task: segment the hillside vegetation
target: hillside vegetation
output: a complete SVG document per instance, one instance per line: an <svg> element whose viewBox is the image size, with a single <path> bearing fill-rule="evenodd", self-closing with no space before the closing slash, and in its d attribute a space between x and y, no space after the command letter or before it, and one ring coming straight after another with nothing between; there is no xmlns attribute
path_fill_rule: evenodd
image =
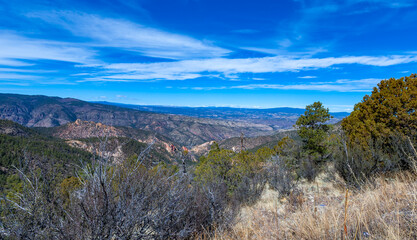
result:
<svg viewBox="0 0 417 240"><path fill-rule="evenodd" d="M416 176L405 173L389 176L380 176L363 185L360 190L349 192L334 182L319 180L314 184L300 183L299 188L303 195L291 196L284 198L280 197L275 191L269 190L265 192L257 203L243 208L234 226L228 232L220 229L214 234L216 240L237 239L341 239L417 239L417 233L417 200L415 196L417 188Z"/></svg>
<svg viewBox="0 0 417 240"><path fill-rule="evenodd" d="M42 169L42 171L48 171L55 172L58 181L70 176L74 176L77 169L76 165L82 163L88 163L94 157L90 153L70 146L61 140L45 136L29 128L20 125L11 121L4 120L0 120L0 192L12 190L21 190L21 182L19 179L19 169L26 171L33 169Z"/></svg>

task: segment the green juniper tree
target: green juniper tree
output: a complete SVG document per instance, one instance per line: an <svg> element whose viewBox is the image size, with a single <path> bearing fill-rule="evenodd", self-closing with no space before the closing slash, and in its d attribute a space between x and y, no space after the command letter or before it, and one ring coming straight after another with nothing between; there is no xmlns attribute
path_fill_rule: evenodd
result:
<svg viewBox="0 0 417 240"><path fill-rule="evenodd" d="M303 148L308 157L308 162L301 162L301 168L307 170L301 175L305 175L310 180L314 179L315 173L315 169L325 158L327 151L327 145L326 141L328 133L330 129L329 125L325 124L329 119L334 118L329 114L329 109L324 107L321 102L314 102L313 104L306 106L306 110L304 114L299 117L295 125L298 129L298 133L301 138L303 142Z"/></svg>
<svg viewBox="0 0 417 240"><path fill-rule="evenodd" d="M327 148L326 147L325 141L328 131L330 130L329 125L324 123L333 118L330 114L328 108L324 108L321 102L314 102L313 104L306 106L306 110L304 114L299 117L296 123L296 127L298 127L298 135L302 138L304 145L305 150L310 154L314 154L316 153L322 156L326 153Z"/></svg>
<svg viewBox="0 0 417 240"><path fill-rule="evenodd" d="M413 74L409 76L397 79L393 78L383 80L374 87L371 95L365 95L362 101L356 104L353 110L349 116L342 120L341 126L347 138L347 142L346 147L349 152L349 156L346 160L353 169L355 173L360 172L360 176L355 177L367 176L382 171L389 171L403 169L416 169L417 151L416 153L417 139L417 74ZM351 173L346 171L346 165L342 161L339 168L342 173L341 175L347 179Z"/></svg>

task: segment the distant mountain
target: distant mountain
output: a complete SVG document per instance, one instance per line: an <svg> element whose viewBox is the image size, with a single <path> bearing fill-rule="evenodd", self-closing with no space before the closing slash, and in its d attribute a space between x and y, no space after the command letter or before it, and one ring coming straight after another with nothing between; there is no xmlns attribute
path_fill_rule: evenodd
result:
<svg viewBox="0 0 417 240"><path fill-rule="evenodd" d="M240 121L231 121L218 119L196 118L185 116L168 114L154 113L147 111L141 111L129 108L87 102L71 98L64 98L54 97L11 94L0 94L0 119L5 119L13 121L28 127L47 127L60 126L78 120L91 121L112 126L122 126L151 131L164 135L176 142L182 145L191 146L214 140L221 140L240 135L242 131L247 136L254 136L271 134L275 129L265 124Z"/></svg>
<svg viewBox="0 0 417 240"><path fill-rule="evenodd" d="M136 105L107 102L96 102L99 103L144 111L159 113L182 115L187 116L201 118L218 119L260 124L268 125L275 130L292 128L299 116L305 112L305 109L284 107L280 108L261 109L243 108L219 107L186 107L164 106ZM336 123L350 114L346 112L335 112L330 114L335 117L329 123Z"/></svg>

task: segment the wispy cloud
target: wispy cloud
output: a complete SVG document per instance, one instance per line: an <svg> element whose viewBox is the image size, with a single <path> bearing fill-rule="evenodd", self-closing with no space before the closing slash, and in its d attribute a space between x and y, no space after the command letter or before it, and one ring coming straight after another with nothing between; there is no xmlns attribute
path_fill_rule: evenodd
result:
<svg viewBox="0 0 417 240"><path fill-rule="evenodd" d="M64 11L60 12L51 12L47 13L43 12L29 14L29 16L39 18L49 23L60 26L77 36L90 39L89 45L104 47L111 47L122 48L131 51L138 52L146 56L159 58L176 59L185 59L202 58L221 57L226 55L232 51L214 45L209 40L198 40L194 38L179 34L169 32L135 23L122 19L105 18L100 16L91 14Z"/></svg>
<svg viewBox="0 0 417 240"><path fill-rule="evenodd" d="M33 11L25 14L22 20L34 22L33 26L8 31L0 30L0 80L4 83L20 82L26 84L33 82L41 84L73 84L89 86L80 82L153 82L163 80L195 80L184 88L198 90L237 89L274 89L361 92L369 91L379 80L373 79L328 81L329 77L341 72L335 70L332 75L326 76L320 72L309 72L325 69L345 68L345 65L357 65L383 67L417 62L417 52L411 52L413 45L399 49L393 48L385 51L399 53L403 55L370 56L366 54L389 54L384 52L366 48L358 41L358 49L350 51L363 55L357 56L343 56L347 51L340 51L344 46L333 47L328 41L348 41L340 35L358 33L358 28L350 28L350 21L327 21L346 10L356 10L365 5L389 8L400 8L414 5L416 1L402 0L348 0L344 2L331 0L301 0L294 18L277 20L282 21L283 28L268 29L260 26L259 30L245 28L258 25L233 25L209 35L214 39L222 39L234 51L227 49L221 43L199 38L208 31L196 31L191 28L183 28L187 34L153 25L144 25L132 16L86 8L72 11L54 11L50 6L44 7L48 11L24 10L20 12ZM200 87L198 82L217 82L224 80L241 82L227 82L228 86ZM298 77L302 83L294 84L288 82L294 79L292 74L272 74L284 72L301 72ZM181 22L169 24L156 18L152 22L181 29ZM365 25L374 24L379 25L387 19L379 21L365 21ZM180 87L182 83L172 83L174 89ZM322 30L322 20L329 23ZM353 72L354 66L342 70ZM93 85L112 86L117 84L98 84ZM54 75L47 72L51 69L55 69ZM348 28L352 31L344 31L344 27ZM363 38L364 43L371 38ZM162 58L164 59L151 59L146 57ZM404 71L411 65L405 65ZM315 75L320 76L320 83ZM54 61L68 62L63 64ZM235 41L237 37L243 41ZM333 32L338 36L332 37ZM399 72L398 68L392 72ZM407 47L409 51L403 51Z"/></svg>
<svg viewBox="0 0 417 240"><path fill-rule="evenodd" d="M14 73L4 73L0 72L0 84L3 85L25 86L29 86L32 83L36 81L41 81L43 78L39 76L34 75L30 75Z"/></svg>
<svg viewBox="0 0 417 240"><path fill-rule="evenodd" d="M9 66L17 67L26 66L32 66L33 64L28 63L21 61L8 58L1 58L0 56L0 65Z"/></svg>
<svg viewBox="0 0 417 240"><path fill-rule="evenodd" d="M313 79L318 77L316 76L300 76L297 78L304 79Z"/></svg>
<svg viewBox="0 0 417 240"><path fill-rule="evenodd" d="M413 6L417 4L414 0L348 0L347 3L352 4L365 3L376 4L384 7L393 8L402 8L409 7Z"/></svg>
<svg viewBox="0 0 417 240"><path fill-rule="evenodd" d="M91 64L99 62L93 59L94 52L86 49L74 46L74 44L69 43L30 38L7 32L0 32L0 44L1 48L0 55L0 64L7 66L29 66L34 64L26 61L29 60L51 60L87 64Z"/></svg>
<svg viewBox="0 0 417 240"><path fill-rule="evenodd" d="M347 38L351 38L355 34L358 36L366 35L377 29L383 29L396 23L399 24L401 17L397 14L402 14L398 11L417 6L417 1L413 0L345 0L341 1L329 0L294 0L297 10L298 16L284 25L280 26L279 31L277 34L278 41L282 41L286 39L290 39L292 49L304 49L312 46L311 43L322 46L331 51L343 45ZM352 16L355 15L363 15L376 12L379 11L384 12L376 18L369 19L369 16ZM334 21L339 18L343 19L347 17L353 21ZM369 20L362 21L358 24L358 18L367 19ZM323 32L327 32L328 36L323 38ZM409 22L409 18L405 21Z"/></svg>
<svg viewBox="0 0 417 240"><path fill-rule="evenodd" d="M298 2L302 5L302 10L307 13L312 13L316 14L316 13L344 11L351 10L352 7L359 6L366 11L376 10L382 7L385 8L402 8L414 6L417 4L414 0L346 0L338 2L331 0L318 0L320 1L312 0L295 0L293 1Z"/></svg>
<svg viewBox="0 0 417 240"><path fill-rule="evenodd" d="M326 92L330 91L341 92L367 92L371 91L376 84L382 79L371 78L367 79L355 80L343 79L330 82L312 82L301 84L291 84L287 85L283 84L252 84L232 86L208 87L195 87L191 89L196 90L204 90L208 91L212 90L235 89L243 89L247 90L266 89L289 90L302 90L321 91Z"/></svg>
<svg viewBox="0 0 417 240"><path fill-rule="evenodd" d="M23 69L13 68L0 68L0 72L13 72L26 73L35 72L32 70Z"/></svg>
<svg viewBox="0 0 417 240"><path fill-rule="evenodd" d="M3 80L3 79L0 81L0 85L16 86L30 86L30 83L26 82L17 81Z"/></svg>
<svg viewBox="0 0 417 240"><path fill-rule="evenodd" d="M268 89L291 90L302 90L325 91L348 92L367 92L371 91L374 86L382 80L380 79L370 78L368 79L354 80L344 79L338 80L331 82L313 82L302 84L291 84L287 85L277 84L254 84L234 86L230 88L245 89Z"/></svg>
<svg viewBox="0 0 417 240"><path fill-rule="evenodd" d="M15 73L29 73L36 74L51 73L58 72L55 70L45 70L33 69L29 69L11 68L0 68L0 72Z"/></svg>
<svg viewBox="0 0 417 240"><path fill-rule="evenodd" d="M319 58L298 58L276 57L253 58L239 59L229 59L223 58L196 60L187 60L172 62L144 63L124 63L103 65L102 68L101 76L97 78L87 78L82 81L133 81L159 79L164 80L180 80L193 79L205 76L210 76L214 73L222 73L225 77L232 76L236 79L236 74L245 73L265 73L288 72L293 72L326 68L336 65L349 64L356 64L382 67L413 62L417 62L417 55L393 55L391 56L352 56Z"/></svg>
<svg viewBox="0 0 417 240"><path fill-rule="evenodd" d="M151 73L149 72L145 74L131 73L120 74L106 75L79 80L76 82L137 82L135 81L142 82L151 82L161 80L180 80L195 79L204 76L200 74L186 73L163 73L165 72L157 73L158 72Z"/></svg>
<svg viewBox="0 0 417 240"><path fill-rule="evenodd" d="M11 73L0 73L0 79L7 79L11 80L22 79L22 80L26 79L30 80L31 79L37 79L41 77L37 76L31 75L26 75Z"/></svg>
<svg viewBox="0 0 417 240"><path fill-rule="evenodd" d="M328 51L324 48L320 47L313 48L309 48L304 51L288 51L282 48L276 48L274 49L270 48L250 47L240 47L240 49L256 52L258 52L272 55L287 56L292 56L304 57L313 56L319 53L327 52ZM283 39L285 40L280 40L284 42L289 39Z"/></svg>

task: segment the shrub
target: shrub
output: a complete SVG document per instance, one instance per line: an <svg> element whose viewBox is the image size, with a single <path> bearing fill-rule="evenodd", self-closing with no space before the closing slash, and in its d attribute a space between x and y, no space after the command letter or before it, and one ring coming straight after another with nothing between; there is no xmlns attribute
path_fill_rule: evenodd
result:
<svg viewBox="0 0 417 240"><path fill-rule="evenodd" d="M288 196L296 187L294 174L292 170L286 162L283 157L277 156L273 156L267 166L268 178L268 182L271 188L277 191L282 196Z"/></svg>
<svg viewBox="0 0 417 240"><path fill-rule="evenodd" d="M211 149L206 158L204 155L195 170L195 181L202 186L205 186L213 183L218 184L224 184L227 189L227 198L229 202L236 202L232 204L239 204L245 202L254 202L261 194L265 185L266 181L263 164L266 157L264 151L258 151L259 155L246 151L236 153L230 150L220 149L217 144L213 144Z"/></svg>
<svg viewBox="0 0 417 240"><path fill-rule="evenodd" d="M384 171L390 171L400 169L412 169L417 159L417 155L414 148L417 142L417 75L414 74L409 77L397 79L382 80L373 90L370 96L366 95L360 103L356 104L352 113L342 121L342 127L347 137L347 149L350 153L346 162L366 175Z"/></svg>
<svg viewBox="0 0 417 240"><path fill-rule="evenodd" d="M2 214L1 219L2 228L0 233L2 237L10 237L14 239L168 239L189 238L198 233L210 229L214 226L227 226L233 219L237 212L237 206L229 204L227 196L228 189L224 182L209 181L204 186L193 184L191 176L161 165L148 170L142 163L141 154L135 161L130 159L118 164L114 164L108 159L98 159L83 167L83 173L78 177L67 178L57 187L53 184L56 173L42 168L32 169L26 174L20 171L20 179L23 184L22 191L17 194L18 198L3 198L0 204Z"/></svg>

